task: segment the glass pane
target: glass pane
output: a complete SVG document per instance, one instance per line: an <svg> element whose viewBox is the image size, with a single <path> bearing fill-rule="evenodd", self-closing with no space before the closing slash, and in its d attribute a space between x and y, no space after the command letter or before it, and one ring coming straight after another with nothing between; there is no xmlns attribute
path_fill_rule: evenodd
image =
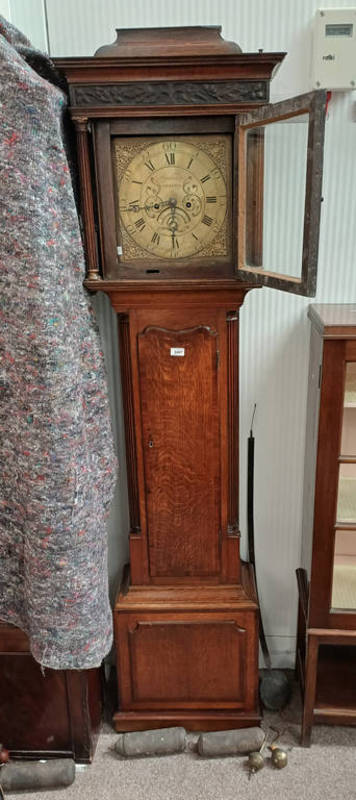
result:
<svg viewBox="0 0 356 800"><path fill-rule="evenodd" d="M334 567L333 574L332 597L332 608L356 609L356 530L337 530L335 540Z"/></svg>
<svg viewBox="0 0 356 800"><path fill-rule="evenodd" d="M302 267L304 219L309 114L305 113L288 119L253 127L247 131L246 174L246 265L250 267L258 267L272 273L300 279Z"/></svg>
<svg viewBox="0 0 356 800"><path fill-rule="evenodd" d="M339 472L339 480L337 506L337 522L356 522L356 464L341 464Z"/></svg>
<svg viewBox="0 0 356 800"><path fill-rule="evenodd" d="M356 362L347 362L346 367L345 395L345 406L350 406L356 408Z"/></svg>
<svg viewBox="0 0 356 800"><path fill-rule="evenodd" d="M346 366L346 374L345 387L342 432L341 453L346 456L356 456L356 362L348 362Z"/></svg>
<svg viewBox="0 0 356 800"><path fill-rule="evenodd" d="M345 456L356 456L356 403L353 407L345 406L344 408L342 430L342 434L341 453Z"/></svg>

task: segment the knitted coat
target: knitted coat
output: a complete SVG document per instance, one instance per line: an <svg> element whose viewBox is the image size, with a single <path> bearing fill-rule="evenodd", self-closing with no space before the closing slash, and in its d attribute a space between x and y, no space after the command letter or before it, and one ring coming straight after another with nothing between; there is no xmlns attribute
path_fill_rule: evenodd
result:
<svg viewBox="0 0 356 800"><path fill-rule="evenodd" d="M63 144L62 123L67 97L55 83L55 71L48 58L33 49L27 39L0 16L0 375L0 619L22 628L29 636L32 654L44 666L61 669L96 667L110 648L112 639L112 617L108 599L106 526L105 519L112 496L116 473L103 360L90 299L83 288L84 260L70 173Z"/></svg>

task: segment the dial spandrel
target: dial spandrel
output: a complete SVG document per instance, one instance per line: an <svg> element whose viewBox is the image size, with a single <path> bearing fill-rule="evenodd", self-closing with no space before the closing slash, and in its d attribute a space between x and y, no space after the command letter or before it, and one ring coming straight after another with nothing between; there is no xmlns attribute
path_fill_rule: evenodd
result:
<svg viewBox="0 0 356 800"><path fill-rule="evenodd" d="M175 261L190 257L225 257L229 252L227 231L231 197L231 139L228 135L208 136L194 136L146 139L142 137L122 138L116 136L113 140L113 158L116 182L116 196L118 239L123 251L122 261L136 260L148 257Z"/></svg>

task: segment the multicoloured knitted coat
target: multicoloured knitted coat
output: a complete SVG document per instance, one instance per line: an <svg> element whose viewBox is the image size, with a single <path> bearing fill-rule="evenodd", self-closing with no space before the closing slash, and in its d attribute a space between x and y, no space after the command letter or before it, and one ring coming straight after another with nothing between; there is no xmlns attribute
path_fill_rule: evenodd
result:
<svg viewBox="0 0 356 800"><path fill-rule="evenodd" d="M55 668L88 668L98 666L112 644L112 616L108 601L106 519L116 476L103 358L92 308L82 284L84 273L83 253L69 169L62 138L62 122L67 97L54 83L54 70L46 56L34 51L27 39L0 16L0 177L0 619L18 626L28 634L33 655L43 666Z"/></svg>

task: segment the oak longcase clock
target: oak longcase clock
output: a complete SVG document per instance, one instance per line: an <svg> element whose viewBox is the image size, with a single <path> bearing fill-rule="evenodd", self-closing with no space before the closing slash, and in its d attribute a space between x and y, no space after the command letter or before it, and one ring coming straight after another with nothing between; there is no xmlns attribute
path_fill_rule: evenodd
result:
<svg viewBox="0 0 356 800"><path fill-rule="evenodd" d="M93 58L56 59L69 84L71 113L77 132L83 230L88 270L86 288L107 292L118 317L125 420L130 516L130 563L117 596L114 611L120 707L114 717L117 730L131 730L182 724L188 729L220 729L258 724L258 608L251 567L240 559L238 509L238 316L246 291L265 284L305 294L315 292L320 203L325 96L321 91L273 105L268 104L270 78L284 57L284 53L242 53L238 45L222 40L219 27L120 30L115 44L101 48ZM276 244L278 228L287 222L292 230L286 255Z"/></svg>

